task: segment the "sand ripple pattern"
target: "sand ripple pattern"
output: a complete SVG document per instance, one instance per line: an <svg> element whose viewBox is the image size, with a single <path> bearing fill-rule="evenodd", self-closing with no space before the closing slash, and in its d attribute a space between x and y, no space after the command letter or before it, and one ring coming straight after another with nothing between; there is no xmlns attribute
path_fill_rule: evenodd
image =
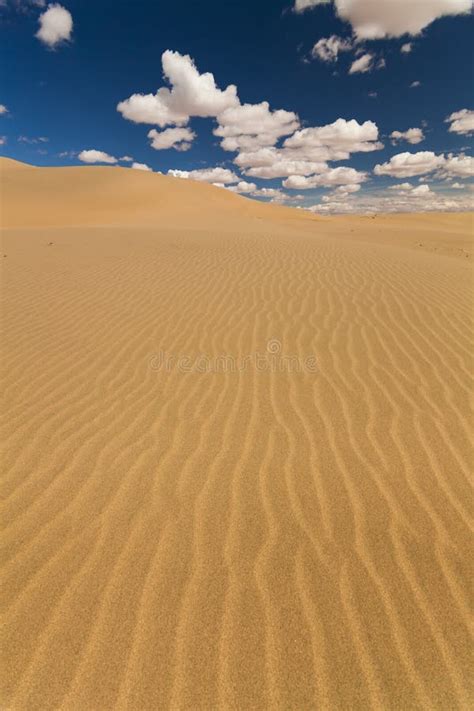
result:
<svg viewBox="0 0 474 711"><path fill-rule="evenodd" d="M122 711L257 709L466 710L474 707L469 550L472 539L472 389L473 363L472 272L468 260L377 242L373 225L346 239L344 223L269 221L265 216L213 229L91 229L12 230L5 237L3 304L3 428L2 593L3 624L2 707L13 710ZM175 356L243 359L247 355L315 357L317 371L248 367L217 372L149 366L151 357L161 351Z"/></svg>

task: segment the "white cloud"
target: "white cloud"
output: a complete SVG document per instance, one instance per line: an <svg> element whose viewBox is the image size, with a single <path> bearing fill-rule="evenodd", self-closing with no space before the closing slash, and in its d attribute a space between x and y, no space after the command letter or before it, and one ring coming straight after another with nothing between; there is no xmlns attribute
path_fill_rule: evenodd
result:
<svg viewBox="0 0 474 711"><path fill-rule="evenodd" d="M402 45L400 49L401 53L411 53L413 46L413 44L411 43L406 43Z"/></svg>
<svg viewBox="0 0 474 711"><path fill-rule="evenodd" d="M442 176L463 177L470 177L474 176L474 158L463 154L456 156L449 153L442 166Z"/></svg>
<svg viewBox="0 0 474 711"><path fill-rule="evenodd" d="M0 105L0 115L4 115L8 113L9 113L9 111L7 107L5 105L1 104Z"/></svg>
<svg viewBox="0 0 474 711"><path fill-rule="evenodd" d="M38 39L52 49L62 42L69 40L71 36L73 27L73 20L70 12L59 4L51 4L44 13L40 14L39 21L40 27L36 34Z"/></svg>
<svg viewBox="0 0 474 711"><path fill-rule="evenodd" d="M229 151L254 150L264 146L273 146L281 136L289 135L299 127L299 120L294 112L279 110L272 111L266 101L256 104L240 104L235 85L229 85L223 92L217 87L212 73L200 74L191 57L167 50L162 55L163 73L172 88L162 87L154 94L135 94L118 104L117 109L125 118L138 123L153 123L163 127L167 125L184 126L191 117L212 117L217 119L218 125L213 134L222 138L222 148ZM158 150L172 147L186 151L195 134L188 129L177 128L158 133L155 129L149 133L154 148Z"/></svg>
<svg viewBox="0 0 474 711"><path fill-rule="evenodd" d="M284 202L291 201L296 198L301 200L304 196L290 196L279 189L273 188L259 188L253 192L253 196L260 197L276 202Z"/></svg>
<svg viewBox="0 0 474 711"><path fill-rule="evenodd" d="M413 189L409 194L416 197L419 196L426 195L432 192L429 186L425 184L422 184Z"/></svg>
<svg viewBox="0 0 474 711"><path fill-rule="evenodd" d="M283 193L280 189L270 188L258 188L258 194L259 196L271 199L279 198L283 196L287 197L285 193Z"/></svg>
<svg viewBox="0 0 474 711"><path fill-rule="evenodd" d="M123 156L118 159L118 160L122 162L133 162L133 157L126 155Z"/></svg>
<svg viewBox="0 0 474 711"><path fill-rule="evenodd" d="M352 185L357 183L364 182L367 178L367 174L348 167L329 168L327 171L318 175L312 175L308 177L297 175L293 175L289 177L283 182L283 186L290 189L308 189L318 187L331 187L341 185Z"/></svg>
<svg viewBox="0 0 474 711"><path fill-rule="evenodd" d="M388 188L389 190L404 191L410 191L415 187L411 184L407 182L404 183L391 186Z"/></svg>
<svg viewBox="0 0 474 711"><path fill-rule="evenodd" d="M355 35L360 39L374 39L386 37L399 37L405 34L418 35L426 27L438 18L449 15L454 15L470 12L472 5L471 0L423 0L416 2L412 0L335 0L336 7L340 18L351 23Z"/></svg>
<svg viewBox="0 0 474 711"><path fill-rule="evenodd" d="M239 177L231 170L220 167L216 167L212 168L186 171L172 169L168 171L168 174L179 178L196 180L201 182L218 183L225 185L239 182Z"/></svg>
<svg viewBox="0 0 474 711"><path fill-rule="evenodd" d="M293 112L282 110L271 111L268 102L264 101L258 104L241 104L227 109L217 116L218 126L213 132L216 136L223 138L221 145L224 150L234 151L239 150L254 150L264 146L273 146L281 136L293 133L299 126L298 116Z"/></svg>
<svg viewBox="0 0 474 711"><path fill-rule="evenodd" d="M225 188L233 192L250 195L251 197L255 197L267 199L271 202L279 203L294 202L304 199L304 195L290 195L279 189L273 188L258 188L256 184L244 181L240 181L237 185L226 185L222 183L212 183L217 187Z"/></svg>
<svg viewBox="0 0 474 711"><path fill-rule="evenodd" d="M333 62L337 61L339 52L344 52L352 50L353 44L351 40L340 37L336 35L333 35L327 38L321 38L314 46L311 53L313 58L318 58L325 62Z"/></svg>
<svg viewBox="0 0 474 711"><path fill-rule="evenodd" d="M344 200L350 197L355 193L359 192L361 188L361 184L349 184L345 185L342 185L335 189L327 195L324 195L322 198L323 203L331 203L335 201L339 201Z"/></svg>
<svg viewBox="0 0 474 711"><path fill-rule="evenodd" d="M389 161L383 164L379 164L375 166L374 171L375 175L386 175L399 178L410 177L421 175L431 172L442 166L444 162L444 155L437 156L433 152L425 151L416 153L403 152L394 156Z"/></svg>
<svg viewBox="0 0 474 711"><path fill-rule="evenodd" d="M435 20L444 16L463 14L470 12L472 5L472 0L348 0L334 0L336 11L340 18L350 23L354 33L358 39L378 39L386 37L399 37L405 34L417 35ZM323 4L323 0L295 0L294 10L298 12Z"/></svg>
<svg viewBox="0 0 474 711"><path fill-rule="evenodd" d="M156 94L135 94L118 104L117 109L125 118L137 123L155 124L161 127L172 124L179 125L185 125L191 116L202 117L215 117L226 109L238 105L237 91L235 85L230 85L223 91L216 86L213 74L209 73L200 74L190 56L167 50L162 55L163 74L170 84L172 88L163 87L158 90Z"/></svg>
<svg viewBox="0 0 474 711"><path fill-rule="evenodd" d="M421 128L411 128L403 132L401 132L396 130L391 133L390 136L394 144L398 141L406 141L411 144L417 144L423 141L425 138L424 134Z"/></svg>
<svg viewBox="0 0 474 711"><path fill-rule="evenodd" d="M190 57L168 50L162 56L164 76L168 79L171 88L161 87L155 95L135 95L120 103L117 108L127 118L136 122L156 123L161 126L174 123L175 127L160 132L153 128L148 134L154 148L160 150L173 147L185 151L195 134L188 128L183 127L192 116L206 116L215 118L218 124L212 133L220 138L222 149L239 153L234 161L248 177L269 179L314 175L328 171L327 161L347 160L352 152L366 152L380 149L384 146L378 141L378 128L371 120L361 124L340 119L327 126L299 130L300 123L297 115L291 111L271 109L267 100L257 104L241 104L234 84L222 91L217 88L212 74L200 74ZM221 180L216 176L203 179L202 174L209 171L180 171L171 174L219 183L240 182L236 175L231 181ZM274 147L283 136L289 136L280 148Z"/></svg>
<svg viewBox="0 0 474 711"><path fill-rule="evenodd" d="M332 0L295 0L295 4L294 8L295 12L302 12L307 9L309 9L321 4L327 4Z"/></svg>
<svg viewBox="0 0 474 711"><path fill-rule="evenodd" d="M243 172L250 176L265 179L283 178L295 175L299 175L304 176L316 173L323 172L327 169L327 164L308 161L300 161L280 160L269 166L255 167L247 169Z"/></svg>
<svg viewBox="0 0 474 711"><path fill-rule="evenodd" d="M415 80L410 84L410 88L417 88L421 86L421 82L417 80Z"/></svg>
<svg viewBox="0 0 474 711"><path fill-rule="evenodd" d="M0 145L5 145L7 141L7 137L5 136L0 136Z"/></svg>
<svg viewBox="0 0 474 711"><path fill-rule="evenodd" d="M178 169L169 169L167 174L173 177L179 178L182 179L188 179L189 177L189 171L182 170Z"/></svg>
<svg viewBox="0 0 474 711"><path fill-rule="evenodd" d="M141 94L134 94L117 105L117 110L121 113L124 118L136 123L153 124L163 127L170 124L185 125L189 119L189 115L185 112L180 114L176 111L172 110L165 101L168 95L163 95L163 91L170 93L168 89L160 89L156 95L150 94L145 95Z"/></svg>
<svg viewBox="0 0 474 711"><path fill-rule="evenodd" d="M463 211L472 209L472 200L469 195L463 195L457 198L432 191L429 187L425 185L406 192L401 192L394 195L392 190L388 196L387 192L367 193L360 196L354 195L343 198L334 194L322 197L322 203L306 208L313 212L324 214L364 214L435 211Z"/></svg>
<svg viewBox="0 0 474 711"><path fill-rule="evenodd" d="M361 188L361 185L356 183L357 184L351 184L343 185L339 187L335 190L335 193L341 195L346 196L346 195L358 192Z"/></svg>
<svg viewBox="0 0 474 711"><path fill-rule="evenodd" d="M173 148L179 151L185 151L189 149L196 135L190 128L169 128L159 132L154 129L149 131L148 136L151 140L151 147L157 150L164 150Z"/></svg>
<svg viewBox="0 0 474 711"><path fill-rule="evenodd" d="M146 164L137 162L133 162L131 166L132 170L133 169L152 172L152 169Z"/></svg>
<svg viewBox="0 0 474 711"><path fill-rule="evenodd" d="M254 167L248 168L244 171L247 176L264 179L282 178L297 175L303 176L312 174L316 172L323 171L327 168L327 164L307 161L278 160L268 166Z"/></svg>
<svg viewBox="0 0 474 711"><path fill-rule="evenodd" d="M37 137L29 137L21 135L17 138L18 142L27 144L32 145L40 143L45 143L49 141L48 137L43 136Z"/></svg>
<svg viewBox="0 0 474 711"><path fill-rule="evenodd" d="M365 53L353 62L349 70L349 74L360 73L366 73L372 70L374 66L374 55L370 53Z"/></svg>
<svg viewBox="0 0 474 711"><path fill-rule="evenodd" d="M446 119L446 123L451 123L448 131L464 135L469 135L474 132L474 110L463 109L453 113Z"/></svg>
<svg viewBox="0 0 474 711"><path fill-rule="evenodd" d="M281 177L286 177L294 174L307 175L317 172L326 170L327 164L321 161L301 160L291 156L292 151L287 151L272 147L268 147L253 151L240 153L234 161L236 165L244 169L247 176L269 179Z"/></svg>
<svg viewBox="0 0 474 711"><path fill-rule="evenodd" d="M327 148L333 151L333 155L342 154L342 159L348 158L351 152L370 152L384 147L378 140L378 126L370 120L360 124L354 119L350 120L339 118L335 122L321 127L307 128L296 131L294 135L287 139L283 145L287 148L308 150L318 148ZM327 159L331 159L330 153Z"/></svg>
<svg viewBox="0 0 474 711"><path fill-rule="evenodd" d="M86 149L88 150L83 150L79 153L78 157L82 162L91 164L94 163L102 163L113 164L117 163L117 158L114 157L102 151L94 149Z"/></svg>
<svg viewBox="0 0 474 711"><path fill-rule="evenodd" d="M246 181L240 181L235 185L231 185L227 187L224 183L223 186L232 191L237 193L246 194L253 193L257 191L257 186L255 183L251 183Z"/></svg>
<svg viewBox="0 0 474 711"><path fill-rule="evenodd" d="M368 121L361 124L354 120L339 119L331 124L320 127L311 127L299 130L285 140L281 149L271 146L248 151L242 151L234 160L235 164L242 168L247 176L266 179L281 178L299 175L306 176L318 173L325 173L328 169L327 161L347 160L353 152L369 152L384 147L378 140L378 129L375 123Z"/></svg>

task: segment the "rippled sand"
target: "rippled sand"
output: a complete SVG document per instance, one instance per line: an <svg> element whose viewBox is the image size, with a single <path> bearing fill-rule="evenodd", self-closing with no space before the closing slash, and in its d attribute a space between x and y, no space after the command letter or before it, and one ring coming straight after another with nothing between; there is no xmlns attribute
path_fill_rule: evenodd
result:
<svg viewBox="0 0 474 711"><path fill-rule="evenodd" d="M119 168L31 168L2 160L2 246L3 398L2 457L4 505L2 514L3 708L16 710L307 709L347 710L471 709L474 704L470 626L470 550L472 525L472 377L473 373L472 218L469 214L327 218L251 201L207 185Z"/></svg>

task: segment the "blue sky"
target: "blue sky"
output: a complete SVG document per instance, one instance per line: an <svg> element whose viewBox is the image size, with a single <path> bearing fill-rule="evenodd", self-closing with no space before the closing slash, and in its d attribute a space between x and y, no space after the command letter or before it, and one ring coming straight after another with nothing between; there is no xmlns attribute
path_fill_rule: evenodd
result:
<svg viewBox="0 0 474 711"><path fill-rule="evenodd" d="M79 165L103 158L111 163L126 155L134 160L116 163L159 171L180 170L180 175L216 183L257 198L284 201L323 212L368 211L382 209L465 209L472 204L473 159L469 157L474 121L472 112L473 22L470 0L355 0L188 0L172 3L149 0L67 0L49 5L42 0L0 0L3 78L0 104L6 109L1 116L2 154L37 165ZM169 66L168 79L163 78L162 56L164 52ZM156 91L164 86L174 91L156 100ZM153 130L159 150L152 148L149 132ZM202 74L212 73L211 87ZM141 96L148 97L146 111ZM183 135L188 140L172 143Z"/></svg>

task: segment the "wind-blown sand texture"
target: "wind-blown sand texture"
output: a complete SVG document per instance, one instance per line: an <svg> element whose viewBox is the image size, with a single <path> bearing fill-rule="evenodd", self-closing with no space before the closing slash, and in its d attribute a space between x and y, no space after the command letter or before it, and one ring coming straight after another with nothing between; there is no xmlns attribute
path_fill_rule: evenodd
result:
<svg viewBox="0 0 474 711"><path fill-rule="evenodd" d="M300 709L352 710L473 709L470 626L472 422L470 399L473 372L472 219L468 214L327 218L258 203L204 184L119 168L32 168L3 159L2 174L3 447L2 586L3 629L2 708L15 710ZM201 355L239 359L242 368L203 373L194 360ZM191 367L159 367L159 352L190 359ZM305 365L297 372L274 366L289 354ZM251 359L258 352L265 359L265 370Z"/></svg>

